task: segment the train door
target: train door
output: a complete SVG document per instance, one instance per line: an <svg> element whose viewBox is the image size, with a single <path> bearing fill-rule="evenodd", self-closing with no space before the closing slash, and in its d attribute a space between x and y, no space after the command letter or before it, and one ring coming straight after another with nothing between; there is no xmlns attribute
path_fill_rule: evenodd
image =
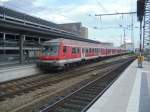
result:
<svg viewBox="0 0 150 112"><path fill-rule="evenodd" d="M85 48L81 48L82 50L81 54L81 58L84 59L85 57Z"/></svg>
<svg viewBox="0 0 150 112"><path fill-rule="evenodd" d="M62 51L61 55L62 53L62 58L65 59L69 58L67 56L67 46L62 46Z"/></svg>

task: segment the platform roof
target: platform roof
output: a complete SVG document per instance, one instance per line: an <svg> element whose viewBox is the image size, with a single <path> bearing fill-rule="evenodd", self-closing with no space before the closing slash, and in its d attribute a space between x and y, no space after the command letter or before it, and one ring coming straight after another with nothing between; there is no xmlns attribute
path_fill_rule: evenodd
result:
<svg viewBox="0 0 150 112"><path fill-rule="evenodd" d="M98 41L90 40L91 39L86 39L81 37L77 34L61 29L59 25L55 23L39 18L31 16L27 14L16 11L5 7L0 6L0 31L3 32L13 32L25 35L35 35L50 38L64 38L76 40L88 42L95 43L99 43Z"/></svg>

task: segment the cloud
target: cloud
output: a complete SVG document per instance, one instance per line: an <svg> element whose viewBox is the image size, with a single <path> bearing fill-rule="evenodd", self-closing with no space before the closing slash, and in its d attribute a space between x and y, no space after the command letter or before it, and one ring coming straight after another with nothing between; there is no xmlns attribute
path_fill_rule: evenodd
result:
<svg viewBox="0 0 150 112"><path fill-rule="evenodd" d="M57 22L61 21L63 24L63 22L78 21L82 21L83 19L87 19L91 18L87 16L90 14L93 15L101 13L107 13L96 3L98 2L92 2L89 0L85 1L87 2L83 4L78 4L74 2L75 3L70 2L68 6L68 4L59 5L55 5L57 4L60 3L55 0L47 1L49 0L2 0L0 1L5 1L4 5L7 7L20 11L26 13L38 16L47 19L47 18L52 21ZM103 4L108 11L109 12L111 13L116 11L117 10L120 12L125 12L129 11L130 7L127 3L127 5L122 5L126 3L124 2L117 2L117 4L113 4L110 2L105 1ZM111 20L115 17L105 17L104 20L106 21ZM111 1L113 0L109 0Z"/></svg>
<svg viewBox="0 0 150 112"><path fill-rule="evenodd" d="M31 13L36 11L35 10L39 11L38 10L35 6L34 8L34 4L33 6L34 2L36 2L36 0L8 0L4 2L3 1L3 6L8 7L6 8L10 8L17 11L22 12L29 14L33 14Z"/></svg>
<svg viewBox="0 0 150 112"><path fill-rule="evenodd" d="M111 13L118 12L124 12L135 11L136 9L136 0L106 0L102 2L101 0L83 0L80 1L64 0L18 0L0 0L0 4L2 4L12 9L22 12L38 17L54 22L58 23L77 22L82 22L82 24L89 28L89 35L90 39L96 39L101 41L105 41L114 42L117 46L118 44L119 43L114 40L118 39L121 32L123 31L116 29L109 29L97 31L96 31L92 28L95 26L100 27L98 28L104 27L121 24L125 25L130 24L130 17L128 16L122 18L122 16L110 16L102 17L101 20L97 17L95 17L95 14ZM97 1L99 1L102 5L102 6L97 3ZM131 35L127 34L129 38L130 36ZM137 33L134 34L137 35ZM105 8L106 10L103 9Z"/></svg>
<svg viewBox="0 0 150 112"><path fill-rule="evenodd" d="M0 0L0 2L7 2L12 0Z"/></svg>
<svg viewBox="0 0 150 112"><path fill-rule="evenodd" d="M49 15L50 12L47 11L42 13L37 13L35 16L39 17L43 19L47 19L46 20L54 22L59 24L64 23L71 22L75 22L66 17L62 15L56 14L51 14Z"/></svg>

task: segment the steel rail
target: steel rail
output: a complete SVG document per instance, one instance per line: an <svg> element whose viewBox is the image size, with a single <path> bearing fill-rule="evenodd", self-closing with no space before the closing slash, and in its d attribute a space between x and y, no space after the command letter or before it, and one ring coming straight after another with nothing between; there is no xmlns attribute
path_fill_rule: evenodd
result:
<svg viewBox="0 0 150 112"><path fill-rule="evenodd" d="M36 90L34 89L40 88L44 86L48 86L53 83L56 82L74 77L76 77L80 75L86 74L90 72L98 69L103 69L104 71L106 66L107 67L111 65L115 65L118 61L121 62L122 62L122 59L118 60L117 61L112 63L113 62L104 63L96 65L91 67L92 66L86 67L84 67L81 69L74 70L65 72L52 74L53 76L54 77L50 77L47 73L47 75L34 76L32 79L32 77L26 78L22 80L13 81L9 83L0 84L0 100L4 100L9 97L15 97L13 96L17 95L31 91Z"/></svg>
<svg viewBox="0 0 150 112"><path fill-rule="evenodd" d="M126 68L128 64L132 62L133 61L129 60L118 64L114 66L109 70L98 78L82 87L76 91L68 95L62 99L49 106L41 111L39 112L85 112L96 100L97 99L102 95L105 91L116 79L119 75L120 74L115 75L111 75L113 74L111 73L117 70L118 70L119 73ZM116 74L116 73L112 73L114 74ZM120 70L117 69L119 68Z"/></svg>

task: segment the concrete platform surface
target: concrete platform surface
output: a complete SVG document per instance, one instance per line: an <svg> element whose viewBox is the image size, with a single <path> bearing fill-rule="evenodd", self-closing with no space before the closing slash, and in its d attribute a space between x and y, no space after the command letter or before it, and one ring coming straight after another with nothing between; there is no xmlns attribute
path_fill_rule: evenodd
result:
<svg viewBox="0 0 150 112"><path fill-rule="evenodd" d="M33 75L40 73L42 72L37 68L35 64L31 64L33 65L23 65L10 67L6 67L0 68L0 83L16 79L25 77Z"/></svg>
<svg viewBox="0 0 150 112"><path fill-rule="evenodd" d="M88 112L150 112L150 62L144 62L143 64L143 68L137 68L137 60L135 60L122 74L112 86L95 102L87 111Z"/></svg>

